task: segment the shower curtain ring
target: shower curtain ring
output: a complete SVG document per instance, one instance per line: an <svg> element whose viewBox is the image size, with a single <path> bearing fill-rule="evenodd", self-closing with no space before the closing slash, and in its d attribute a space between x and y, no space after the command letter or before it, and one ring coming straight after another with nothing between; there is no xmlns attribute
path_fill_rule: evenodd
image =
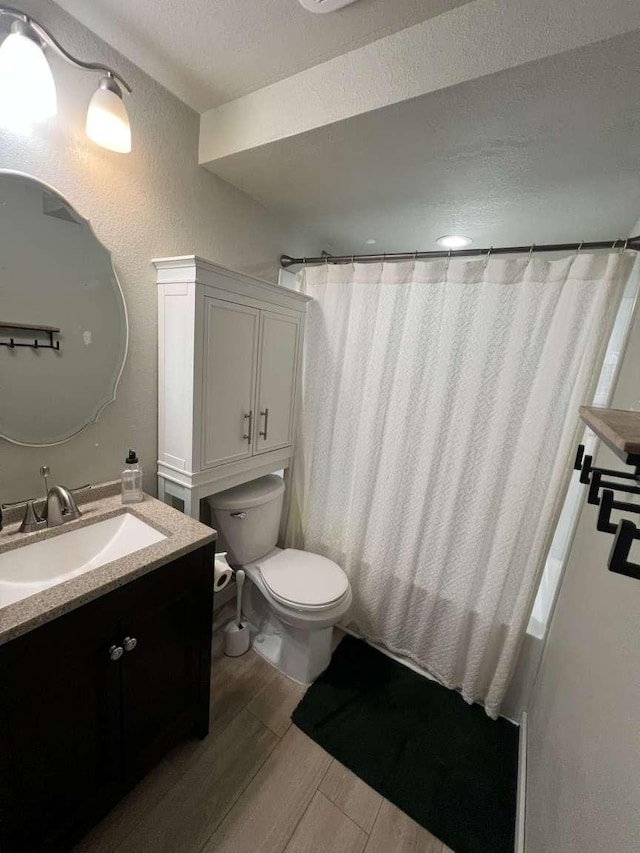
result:
<svg viewBox="0 0 640 853"><path fill-rule="evenodd" d="M490 247L487 252L487 255L485 263L485 268L487 267L490 260L491 254L493 250L493 246L490 246Z"/></svg>
<svg viewBox="0 0 640 853"><path fill-rule="evenodd" d="M448 275L451 257L452 251L450 247L447 255L447 259L445 267L444 275L445 283L447 282Z"/></svg>
<svg viewBox="0 0 640 853"><path fill-rule="evenodd" d="M354 254L352 254L351 259L351 263L353 266L354 262L354 256L355 258Z"/></svg>
<svg viewBox="0 0 640 853"><path fill-rule="evenodd" d="M623 246L621 251L626 251L628 244L629 241L627 237L624 242L624 246Z"/></svg>
<svg viewBox="0 0 640 853"><path fill-rule="evenodd" d="M581 241L578 247L576 252L576 256L578 256L579 255L584 244L584 241Z"/></svg>
<svg viewBox="0 0 640 853"><path fill-rule="evenodd" d="M535 244L532 244L529 251L529 261L531 260L533 252L534 252Z"/></svg>

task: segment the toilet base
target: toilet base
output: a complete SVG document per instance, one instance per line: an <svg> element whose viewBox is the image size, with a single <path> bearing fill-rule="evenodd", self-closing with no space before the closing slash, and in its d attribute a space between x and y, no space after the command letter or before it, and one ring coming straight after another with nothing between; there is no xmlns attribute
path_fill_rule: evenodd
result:
<svg viewBox="0 0 640 853"><path fill-rule="evenodd" d="M286 676L300 684L307 685L313 682L330 664L333 627L312 631L305 631L285 625L272 614L257 633L253 642L253 649Z"/></svg>
<svg viewBox="0 0 640 853"><path fill-rule="evenodd" d="M268 602L259 586L261 582L259 572L253 564L245 566L247 578L243 594L243 611L250 624L254 636L253 649L286 676L299 683L307 685L313 682L328 666L331 660L333 627L347 612L351 603L351 592L340 605L326 612L314 614L298 614L294 612L282 616L276 611L278 604Z"/></svg>

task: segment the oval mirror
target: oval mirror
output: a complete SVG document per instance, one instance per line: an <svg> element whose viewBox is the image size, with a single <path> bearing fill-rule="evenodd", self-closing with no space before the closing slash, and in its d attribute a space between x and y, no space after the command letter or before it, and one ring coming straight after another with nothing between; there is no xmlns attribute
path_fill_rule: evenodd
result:
<svg viewBox="0 0 640 853"><path fill-rule="evenodd" d="M43 183L23 174L0 172L0 437L23 445L49 445L66 441L98 418L103 409L114 400L128 347L128 325L124 298L112 264L110 253L97 239L90 226L61 195Z"/></svg>

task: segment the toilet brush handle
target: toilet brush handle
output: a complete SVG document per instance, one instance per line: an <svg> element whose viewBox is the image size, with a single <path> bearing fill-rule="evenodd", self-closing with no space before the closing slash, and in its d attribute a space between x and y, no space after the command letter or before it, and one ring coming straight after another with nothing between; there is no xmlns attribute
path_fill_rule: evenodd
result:
<svg viewBox="0 0 640 853"><path fill-rule="evenodd" d="M239 629L241 626L242 592L245 579L245 571L239 568L236 572L237 598L237 608L236 621Z"/></svg>

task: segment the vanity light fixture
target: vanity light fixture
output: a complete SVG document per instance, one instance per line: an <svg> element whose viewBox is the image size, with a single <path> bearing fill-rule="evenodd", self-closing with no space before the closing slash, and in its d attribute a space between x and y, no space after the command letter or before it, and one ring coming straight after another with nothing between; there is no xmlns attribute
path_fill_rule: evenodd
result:
<svg viewBox="0 0 640 853"><path fill-rule="evenodd" d="M0 47L0 100L3 124L10 123L41 122L56 115L57 107L55 85L52 73L42 50L39 38L33 29L26 21L17 20L12 23L10 33Z"/></svg>
<svg viewBox="0 0 640 853"><path fill-rule="evenodd" d="M98 89L91 98L87 114L86 129L87 136L98 144L110 150L122 153L129 153L131 149L131 132L128 116L124 105L122 91L114 77L108 74L101 79Z"/></svg>
<svg viewBox="0 0 640 853"><path fill-rule="evenodd" d="M50 47L68 63L83 70L101 72L103 76L88 108L86 127L87 136L98 145L116 152L127 153L131 151L131 130L123 99L122 88L131 93L132 89L121 76L109 67L80 60L71 55L42 24L16 8L0 5L0 15L14 18L9 34L0 45L0 125L8 126L43 121L56 115L57 109L54 78L44 52Z"/></svg>
<svg viewBox="0 0 640 853"><path fill-rule="evenodd" d="M436 242L439 246L449 249L461 249L471 245L472 241L470 238L464 236L450 235L446 235L437 239Z"/></svg>

